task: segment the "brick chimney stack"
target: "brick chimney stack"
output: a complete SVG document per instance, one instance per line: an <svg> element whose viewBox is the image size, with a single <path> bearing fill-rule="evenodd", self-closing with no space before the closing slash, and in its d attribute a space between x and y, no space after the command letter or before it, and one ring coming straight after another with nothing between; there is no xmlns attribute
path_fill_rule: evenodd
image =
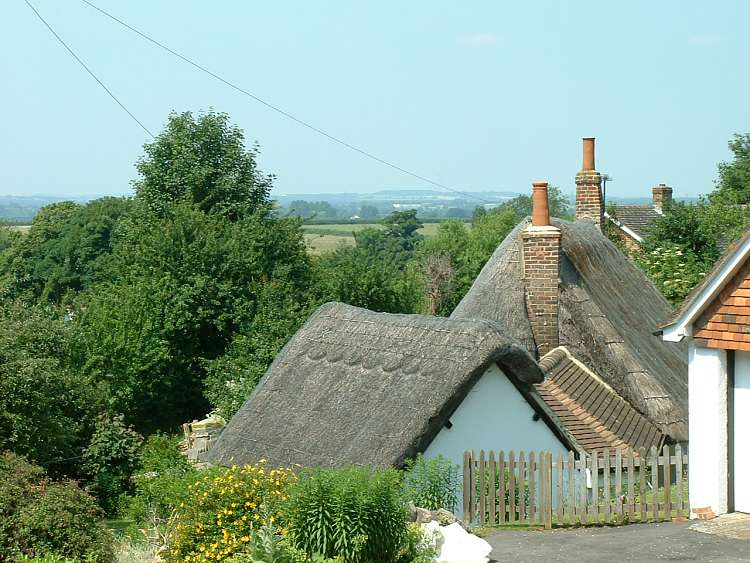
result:
<svg viewBox="0 0 750 563"><path fill-rule="evenodd" d="M673 190L672 188L662 183L652 188L652 197L654 209L661 213L664 207L668 206L671 203Z"/></svg>
<svg viewBox="0 0 750 563"><path fill-rule="evenodd" d="M583 165L581 170L576 176L576 219L591 219L600 228L603 222L604 208L602 197L601 185L602 181L601 174L595 170L595 138L583 138Z"/></svg>
<svg viewBox="0 0 750 563"><path fill-rule="evenodd" d="M559 345L558 311L559 307L559 269L561 246L561 234L560 229L550 224L547 182L534 182L532 194L532 223L521 233L526 307L538 353L540 357Z"/></svg>

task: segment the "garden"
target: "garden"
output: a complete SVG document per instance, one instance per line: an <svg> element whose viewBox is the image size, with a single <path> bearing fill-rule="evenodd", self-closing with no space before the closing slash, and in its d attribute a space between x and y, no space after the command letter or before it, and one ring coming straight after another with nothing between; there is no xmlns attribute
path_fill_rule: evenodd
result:
<svg viewBox="0 0 750 563"><path fill-rule="evenodd" d="M109 521L93 496L73 481L55 481L41 468L10 452L0 456L0 560L47 563L132 561L270 563L381 562L418 563L434 561L440 550L436 534L416 520L415 513L441 510L444 515L455 510L459 488L459 468L443 458L425 460L421 456L407 464L405 470L387 469L376 471L359 466L334 469L272 468L263 460L242 467L197 469L179 452L177 440L157 433L137 448L134 474L122 487L117 498L107 498L119 519Z"/></svg>

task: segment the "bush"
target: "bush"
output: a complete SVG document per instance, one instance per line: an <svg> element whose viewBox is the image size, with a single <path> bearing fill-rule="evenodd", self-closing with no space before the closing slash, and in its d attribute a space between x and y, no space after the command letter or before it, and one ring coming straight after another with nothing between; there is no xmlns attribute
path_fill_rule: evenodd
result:
<svg viewBox="0 0 750 563"><path fill-rule="evenodd" d="M113 539L101 520L103 514L92 497L83 491L73 482L49 485L37 499L23 507L19 514L17 536L24 552L38 554L48 554L52 553L76 559L109 563L113 558L112 545Z"/></svg>
<svg viewBox="0 0 750 563"><path fill-rule="evenodd" d="M127 516L148 528L164 529L170 517L179 504L186 501L189 493L188 486L195 481L197 471L178 449L179 437L171 437L165 434L158 433L149 437L143 445L139 454L140 472L134 475L135 492L127 509Z"/></svg>
<svg viewBox="0 0 750 563"><path fill-rule="evenodd" d="M137 454L143 438L125 423L122 415L102 415L97 419L92 439L83 456L83 468L92 480L91 491L97 498L102 508L110 515L116 514L121 496L132 489L130 479L137 466Z"/></svg>
<svg viewBox="0 0 750 563"><path fill-rule="evenodd" d="M427 460L420 453L416 459L407 461L404 477L404 491L406 499L417 506L433 510L442 508L454 513L458 500L458 493L460 484L459 467L442 456Z"/></svg>
<svg viewBox="0 0 750 563"><path fill-rule="evenodd" d="M171 561L214 561L224 559L242 550L260 528L267 524L284 523L278 512L280 503L286 500L288 486L294 476L290 469L267 469L263 460L257 464L227 469L215 469L204 472L199 478L189 485L187 498L177 507L175 523L169 537L168 551L165 555Z"/></svg>
<svg viewBox="0 0 750 563"><path fill-rule="evenodd" d="M318 554L328 557L342 556L346 562L394 562L407 536L406 514L402 504L400 474L394 470L372 472L365 468L351 467L343 469L324 469L310 470L302 474L290 492L290 499L285 508L290 536L295 545L309 555Z"/></svg>
<svg viewBox="0 0 750 563"><path fill-rule="evenodd" d="M42 469L11 453L0 454L0 560L13 559L23 556L37 557L47 561L55 561L54 556L94 562L109 562L112 558L112 536L101 520L103 514L92 497L82 490L73 482L56 483L49 481Z"/></svg>

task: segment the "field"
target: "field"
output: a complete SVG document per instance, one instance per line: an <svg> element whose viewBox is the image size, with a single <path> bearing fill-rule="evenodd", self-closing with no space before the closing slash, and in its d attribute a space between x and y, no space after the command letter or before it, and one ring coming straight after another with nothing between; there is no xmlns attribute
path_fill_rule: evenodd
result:
<svg viewBox="0 0 750 563"><path fill-rule="evenodd" d="M378 223L367 224L359 223L357 224L335 224L313 225L303 225L304 235L306 243L311 254L319 254L327 251L331 251L341 246L352 246L355 244L353 233L360 231L366 228L374 228L381 229L384 227ZM437 232L439 223L435 222L433 223L425 223L423 228L418 231L426 237L434 236Z"/></svg>

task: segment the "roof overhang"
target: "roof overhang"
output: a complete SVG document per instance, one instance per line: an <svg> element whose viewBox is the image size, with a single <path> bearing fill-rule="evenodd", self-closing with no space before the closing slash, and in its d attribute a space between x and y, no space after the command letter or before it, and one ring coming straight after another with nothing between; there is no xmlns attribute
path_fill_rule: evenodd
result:
<svg viewBox="0 0 750 563"><path fill-rule="evenodd" d="M692 336L692 326L695 321L705 309L715 298L743 265L750 253L750 236L745 236L743 240L722 260L718 268L709 274L710 278L697 293L690 298L676 317L660 327L662 339L671 342L679 342L687 336Z"/></svg>

